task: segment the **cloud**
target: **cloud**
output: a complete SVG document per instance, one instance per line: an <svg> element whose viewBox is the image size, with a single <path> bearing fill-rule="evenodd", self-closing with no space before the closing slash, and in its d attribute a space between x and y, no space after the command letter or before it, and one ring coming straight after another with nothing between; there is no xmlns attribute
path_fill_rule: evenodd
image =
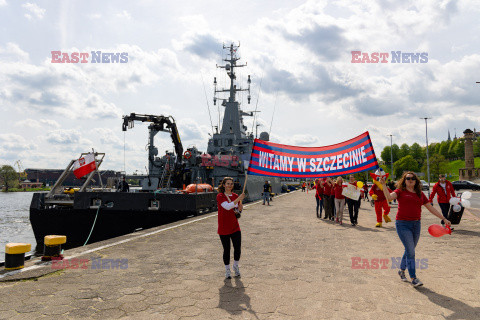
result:
<svg viewBox="0 0 480 320"><path fill-rule="evenodd" d="M117 135L113 130L106 128L97 128L93 130L93 132L97 138L104 146L109 147L120 150L123 150L125 145L125 150L129 150L130 151L135 150L135 149L134 145L130 142L126 141L124 145L124 140L117 136Z"/></svg>
<svg viewBox="0 0 480 320"><path fill-rule="evenodd" d="M102 17L102 15L98 13L90 13L92 14L88 14L87 17L92 20L101 19Z"/></svg>
<svg viewBox="0 0 480 320"><path fill-rule="evenodd" d="M4 6L8 5L7 4L6 0L0 0L0 7Z"/></svg>
<svg viewBox="0 0 480 320"><path fill-rule="evenodd" d="M22 136L17 134L11 133L7 133L9 134L0 134L0 148L4 150L13 151L32 150L36 148L35 144L30 142Z"/></svg>
<svg viewBox="0 0 480 320"><path fill-rule="evenodd" d="M350 46L348 40L343 36L344 30L338 26L332 25L326 26L316 25L303 30L302 30L297 34L292 34L285 30L283 31L285 39L291 40L299 44L307 47L317 56L322 57L327 61L337 60L342 56L340 52L344 52L346 48Z"/></svg>
<svg viewBox="0 0 480 320"><path fill-rule="evenodd" d="M121 12L116 14L116 18L117 17L122 19L131 20L131 15L128 11L124 10Z"/></svg>
<svg viewBox="0 0 480 320"><path fill-rule="evenodd" d="M43 19L46 9L44 9L40 7L36 4L32 3L26 3L21 6L31 13L29 13L24 15L27 19L31 20L35 17L39 19Z"/></svg>
<svg viewBox="0 0 480 320"><path fill-rule="evenodd" d="M48 132L46 136L46 140L50 143L60 145L66 145L77 144L80 142L81 136L80 132L76 130L72 129L71 130L61 129L57 129L59 130L55 130Z"/></svg>
<svg viewBox="0 0 480 320"><path fill-rule="evenodd" d="M203 58L210 58L218 56L218 52L222 45L221 41L210 34L195 34L189 39L184 43L184 50L188 51L199 56Z"/></svg>

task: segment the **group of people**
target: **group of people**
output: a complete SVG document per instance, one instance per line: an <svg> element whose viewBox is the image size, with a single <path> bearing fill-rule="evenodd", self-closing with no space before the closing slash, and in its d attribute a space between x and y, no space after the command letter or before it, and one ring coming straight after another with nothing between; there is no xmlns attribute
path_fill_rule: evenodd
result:
<svg viewBox="0 0 480 320"><path fill-rule="evenodd" d="M316 202L316 214L318 218L322 218L322 211L325 210L325 215L322 219L328 219L342 225L343 223L343 212L346 204L347 205L352 226L356 226L358 223L358 213L360 206L360 202L362 198L362 193L359 193L358 199L346 198L343 194L343 189L345 186L343 183L343 179L340 175L335 181L332 178L328 177L324 179L318 179L315 181L315 185L312 189L316 190L315 196ZM357 186L357 182L352 174L351 176L350 174L348 183L354 186Z"/></svg>
<svg viewBox="0 0 480 320"><path fill-rule="evenodd" d="M404 247L404 252L398 273L401 281L409 281L406 277L406 269L410 275L412 286L417 287L423 285L416 275L415 258L415 249L419 240L421 227L421 207L425 206L427 210L437 217L442 220L442 224L450 226L451 222L447 219L448 209L447 205L450 198L455 196L452 184L445 180L445 176L440 176L439 182L433 187L433 193L428 200L422 191L420 181L414 172L408 171L403 174L396 184L396 189L392 191L387 185L385 176L378 176L378 184L373 185L370 193L376 196L375 205L386 212L380 215L380 224L382 215L388 217L389 207L387 212L384 202L387 203L396 200L398 201L398 208L395 225L398 236ZM218 189L217 201L218 205L218 232L223 248L223 260L225 267L225 275L226 279L231 279L230 258L231 242L234 248L234 258L233 269L235 277L240 277L239 263L241 252L241 232L236 212L243 209L242 201L245 197L244 193L238 195L232 192L234 185L233 178L226 177L222 181ZM348 198L347 202L342 192L344 187L342 177L338 177L335 181L330 178L316 180L314 188L316 192L315 196L317 203L316 211L318 219L322 217L322 209L326 210L324 219L330 219L342 224L344 206L346 201L349 209L350 220L353 226L357 225L361 196L357 199ZM435 209L431 203L436 194L438 196L438 200L442 213ZM348 183L357 186L354 176L350 174ZM376 209L378 223L379 215Z"/></svg>

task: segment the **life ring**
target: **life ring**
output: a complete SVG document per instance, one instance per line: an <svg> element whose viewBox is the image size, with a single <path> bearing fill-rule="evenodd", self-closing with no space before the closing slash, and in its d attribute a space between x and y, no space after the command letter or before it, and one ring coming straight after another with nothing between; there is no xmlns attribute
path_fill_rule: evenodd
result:
<svg viewBox="0 0 480 320"><path fill-rule="evenodd" d="M188 150L184 152L184 158L186 159L190 159L192 157L192 153Z"/></svg>

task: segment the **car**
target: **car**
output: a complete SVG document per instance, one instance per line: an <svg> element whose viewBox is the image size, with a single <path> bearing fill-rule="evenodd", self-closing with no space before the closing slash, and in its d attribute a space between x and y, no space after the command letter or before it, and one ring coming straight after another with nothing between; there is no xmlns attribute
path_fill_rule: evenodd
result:
<svg viewBox="0 0 480 320"><path fill-rule="evenodd" d="M473 190L480 190L480 185L476 183L469 181L466 180L462 181L456 181L452 182L452 184L454 188L454 190L466 189Z"/></svg>
<svg viewBox="0 0 480 320"><path fill-rule="evenodd" d="M426 181L422 180L420 180L420 182L422 186L422 190L427 190L428 192L429 188L429 185Z"/></svg>

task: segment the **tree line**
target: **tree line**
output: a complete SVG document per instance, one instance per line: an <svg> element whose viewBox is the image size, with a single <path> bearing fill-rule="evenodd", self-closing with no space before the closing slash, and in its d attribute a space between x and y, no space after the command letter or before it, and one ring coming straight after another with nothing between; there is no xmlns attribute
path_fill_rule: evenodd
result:
<svg viewBox="0 0 480 320"><path fill-rule="evenodd" d="M385 171L390 172L391 164L393 158L393 173L395 177L400 177L404 171L409 170L416 172L427 172L426 157L426 147L422 147L417 142L410 145L403 143L400 147L396 144L384 147L380 155L385 164ZM440 173L446 173L446 166L449 161L460 160L464 160L465 154L465 143L463 139L455 139L450 141L448 140L437 143L431 143L428 148L429 152L430 173L431 179L435 180ZM473 147L474 157L480 157L480 139L473 142Z"/></svg>

